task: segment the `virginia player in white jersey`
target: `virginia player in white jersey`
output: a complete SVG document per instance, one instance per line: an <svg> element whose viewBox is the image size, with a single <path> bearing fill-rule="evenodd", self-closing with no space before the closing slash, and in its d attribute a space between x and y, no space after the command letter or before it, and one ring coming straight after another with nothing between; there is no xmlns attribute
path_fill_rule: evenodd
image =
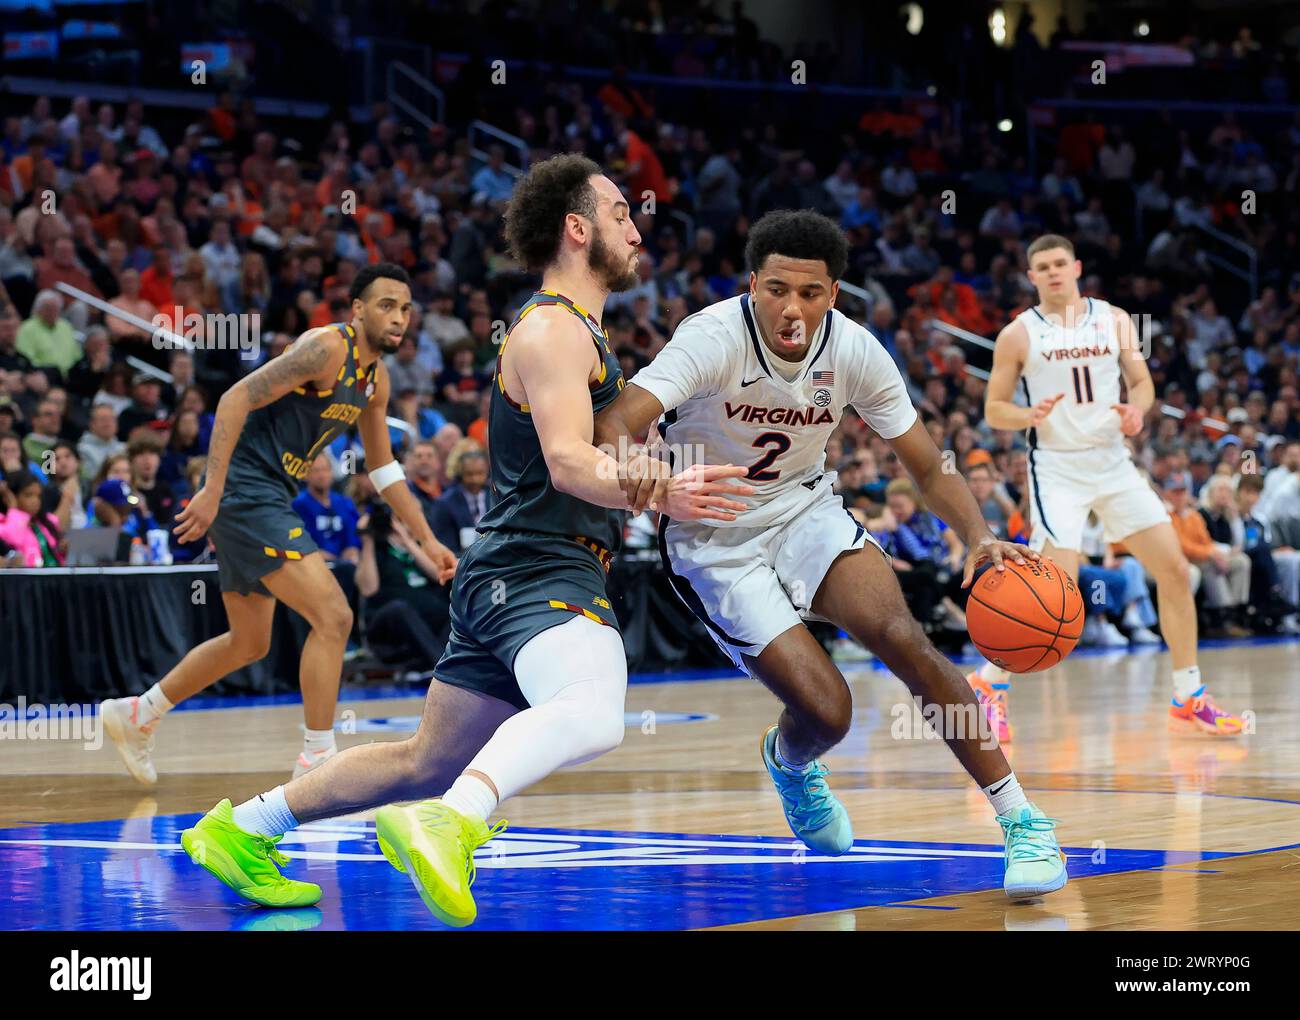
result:
<svg viewBox="0 0 1300 1020"><path fill-rule="evenodd" d="M1170 710L1170 727L1226 736L1241 733L1242 719L1219 710L1204 689L1197 663L1197 622L1187 563L1162 500L1136 469L1123 438L1139 434L1154 400L1154 386L1130 319L1121 309L1095 298L1081 296L1077 285L1083 269L1068 238L1045 234L1028 246L1029 276L1038 293L1039 303L1021 314L998 335L985 403L985 419L995 428L1028 430L1030 544L1077 577L1083 527L1090 511L1098 515L1108 541L1123 543L1157 581L1161 629L1172 655L1174 695ZM970 678L1004 742L1011 737L1005 714L1009 672L991 663ZM1018 386L1028 406L1013 402ZM1128 399L1121 398L1121 380Z"/></svg>
<svg viewBox="0 0 1300 1020"><path fill-rule="evenodd" d="M748 294L709 306L684 320L651 365L637 373L614 402L596 417L596 442L613 445L628 462L627 443L658 421L665 451L675 458L745 466L754 494L735 497L749 508L731 519L661 522L660 549L676 591L735 662L780 697L785 709L761 742L761 755L780 796L791 830L811 848L830 855L844 854L854 839L846 810L830 791L818 757L843 740L852 722L852 699L846 680L802 621L811 618L830 620L877 654L924 705L972 723L942 734L959 761L988 796L1005 833L1005 889L1011 897L1038 895L1061 888L1068 879L1052 821L1028 802L959 670L935 650L911 614L886 556L833 492L835 472L825 470L825 444L849 406L894 448L932 506L967 543L966 584L979 562L1034 556L1027 548L996 540L960 474L942 471L941 455L916 414L896 365L870 332L833 308L849 248L836 223L812 211L779 211L764 216L750 230L746 256L752 269ZM655 507L662 498L661 486L634 478L628 481L629 505Z"/></svg>

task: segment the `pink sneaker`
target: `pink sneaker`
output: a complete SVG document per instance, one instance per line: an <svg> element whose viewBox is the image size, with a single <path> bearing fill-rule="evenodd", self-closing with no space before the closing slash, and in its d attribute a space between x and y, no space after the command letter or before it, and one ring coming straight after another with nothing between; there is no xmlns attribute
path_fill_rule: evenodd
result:
<svg viewBox="0 0 1300 1020"><path fill-rule="evenodd" d="M1218 708L1203 686L1199 692L1180 704L1176 698L1172 700L1169 712L1169 729L1173 731L1197 731L1218 736L1232 736L1241 734L1244 720Z"/></svg>
<svg viewBox="0 0 1300 1020"><path fill-rule="evenodd" d="M127 769L136 781L145 786L154 786L157 781L157 773L152 758L154 743L154 733L159 719L144 725L139 724L139 697L106 700L100 703L99 712L101 723Z"/></svg>
<svg viewBox="0 0 1300 1020"><path fill-rule="evenodd" d="M295 764L293 778L298 778L315 769L333 757L338 753L337 748L331 748L325 751L310 755L305 751L300 752Z"/></svg>
<svg viewBox="0 0 1300 1020"><path fill-rule="evenodd" d="M995 691L990 683L981 676L977 670L967 675L967 681L976 693L978 702L985 712L991 728L997 736L999 744L1011 743L1013 730L1007 719L1007 700L1006 691Z"/></svg>

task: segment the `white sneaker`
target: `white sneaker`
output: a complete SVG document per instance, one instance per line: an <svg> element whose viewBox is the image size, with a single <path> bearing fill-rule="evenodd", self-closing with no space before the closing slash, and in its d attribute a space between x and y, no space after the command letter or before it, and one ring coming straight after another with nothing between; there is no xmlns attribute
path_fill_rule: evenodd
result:
<svg viewBox="0 0 1300 1020"><path fill-rule="evenodd" d="M1162 639L1152 631L1145 627L1140 627L1130 630L1129 641L1136 644L1162 644Z"/></svg>
<svg viewBox="0 0 1300 1020"><path fill-rule="evenodd" d="M1128 639L1118 629L1114 624L1107 620L1101 623L1099 627L1099 644L1108 647L1127 647L1129 643Z"/></svg>
<svg viewBox="0 0 1300 1020"><path fill-rule="evenodd" d="M1300 634L1300 618L1295 614L1291 614L1283 619L1278 626L1278 633L1283 634Z"/></svg>
<svg viewBox="0 0 1300 1020"><path fill-rule="evenodd" d="M100 702L99 713L105 731L113 743L126 768L135 780L144 786L154 786L157 781L157 771L151 759L154 742L154 731L159 720L146 725L138 725L139 697L120 698Z"/></svg>
<svg viewBox="0 0 1300 1020"><path fill-rule="evenodd" d="M298 778L319 767L338 753L338 749L335 747L309 756L305 750L299 753L293 772L293 779Z"/></svg>
<svg viewBox="0 0 1300 1020"><path fill-rule="evenodd" d="M1130 630L1134 630L1144 627L1136 602L1132 602L1126 609L1122 621L1124 627Z"/></svg>
<svg viewBox="0 0 1300 1020"><path fill-rule="evenodd" d="M849 638L839 638L832 643L831 659L836 662L852 662L869 661L873 657L871 653L855 641Z"/></svg>

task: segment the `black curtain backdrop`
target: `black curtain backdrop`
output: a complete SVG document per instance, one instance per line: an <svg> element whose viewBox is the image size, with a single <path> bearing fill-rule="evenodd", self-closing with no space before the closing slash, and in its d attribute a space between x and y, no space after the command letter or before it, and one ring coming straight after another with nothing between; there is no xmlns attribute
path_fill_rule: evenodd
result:
<svg viewBox="0 0 1300 1020"><path fill-rule="evenodd" d="M66 570L0 570L0 702L11 703L22 694L32 703L74 703L143 692L162 677L192 647L224 631L227 625L214 565L164 568L89 568ZM657 561L620 558L611 570L609 593L622 627L631 671L642 672L723 666L728 663L699 624L671 590ZM302 618L280 604L276 612L270 654L259 663L233 673L208 690L213 696L292 691L298 688L298 658L308 628ZM346 591L354 589L352 564L330 564Z"/></svg>

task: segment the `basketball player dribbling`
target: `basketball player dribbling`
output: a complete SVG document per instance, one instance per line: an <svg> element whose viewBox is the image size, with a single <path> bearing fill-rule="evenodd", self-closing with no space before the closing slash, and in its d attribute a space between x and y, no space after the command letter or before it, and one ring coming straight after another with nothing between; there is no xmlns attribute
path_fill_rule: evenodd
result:
<svg viewBox="0 0 1300 1020"><path fill-rule="evenodd" d="M301 652L300 675L306 734L294 771L295 777L319 766L335 754L334 715L352 614L343 592L292 505L312 461L343 428L358 425L375 488L410 531L432 574L445 583L456 569L456 557L435 539L395 460L385 419L390 381L381 355L397 350L409 320L412 302L407 273L398 265L381 263L362 268L351 285L352 320L307 331L283 352L235 384L218 403L203 483L177 519L176 538L194 543L210 532L216 549L220 588L230 630L192 649L170 672L140 696L104 701L99 708L107 732L131 775L143 785L155 785L158 775L151 755L155 733L167 712L230 673L267 655L277 599L299 613L312 627Z"/></svg>
<svg viewBox="0 0 1300 1020"><path fill-rule="evenodd" d="M306 775L235 806L224 799L181 837L189 856L242 896L265 907L308 906L321 899L318 885L285 878L276 867L288 862L274 847L284 833L305 822L378 807L375 832L386 859L409 876L428 908L444 923L461 927L475 920L473 853L505 826L486 824L498 804L565 765L588 761L617 747L623 739L627 664L620 631L605 589L607 572L621 540L628 504L618 462L592 446L594 413L615 399L625 381L600 319L609 293L635 286L639 237L622 194L594 163L578 155L561 155L535 165L517 184L506 215L506 240L524 268L542 275L542 287L523 306L500 346L489 417L491 480L498 502L477 524L482 534L461 560L452 591L451 634L427 694L420 726L410 740L353 746ZM696 466L661 485L658 509L676 519L731 519L746 506L728 497L752 491L729 480L744 474L744 468ZM645 461L644 473L667 476L656 462Z"/></svg>
<svg viewBox="0 0 1300 1020"><path fill-rule="evenodd" d="M1171 653L1173 696L1169 712L1169 728L1226 736L1242 732L1242 719L1217 707L1205 688L1197 662L1197 619L1186 560L1164 504L1134 465L1123 437L1138 435L1155 398L1154 387L1131 320L1122 310L1102 300L1081 296L1078 283L1083 271L1070 240L1058 235L1043 235L1028 246L1029 276L1040 302L1018 316L998 335L985 403L985 419L996 429L1027 429L1031 546L1051 558L1077 580L1083 529L1090 510L1102 521L1107 541L1122 543L1157 581L1160 627ZM968 677L1003 742L1012 739L1006 705L1011 673L990 662ZM1028 407L1013 401L1019 383ZM1127 400L1121 403L1121 378L1127 390Z"/></svg>
<svg viewBox="0 0 1300 1020"><path fill-rule="evenodd" d="M777 723L760 740L760 756L777 790L792 832L812 849L831 856L847 853L853 842L851 819L826 782L828 771L818 759L847 736L853 718L849 684L803 622L817 618L835 623L876 654L907 686L927 713L937 707L945 720L966 717L972 725L945 727L948 747L988 798L1004 835L1004 891L1014 899L1042 895L1067 884L1066 864L1055 835L1055 823L1030 803L995 740L961 671L936 650L911 614L885 553L847 511L825 466L826 443L849 405L893 448L929 502L966 543L965 584L983 560L1004 571L1003 557L1021 562L1035 553L992 535L960 473L946 471L939 451L915 411L896 365L871 333L833 308L848 255L848 241L837 223L818 213L807 210L770 212L751 227L745 255L751 270L748 292L707 307L682 321L670 342L597 418L597 441L623 450L657 420L668 454L688 451L704 460L747 465L754 495L740 499L749 509L734 519L660 521L660 552L672 586L735 664L769 688L784 705ZM664 484L639 483L629 471L629 501L636 509Z"/></svg>

